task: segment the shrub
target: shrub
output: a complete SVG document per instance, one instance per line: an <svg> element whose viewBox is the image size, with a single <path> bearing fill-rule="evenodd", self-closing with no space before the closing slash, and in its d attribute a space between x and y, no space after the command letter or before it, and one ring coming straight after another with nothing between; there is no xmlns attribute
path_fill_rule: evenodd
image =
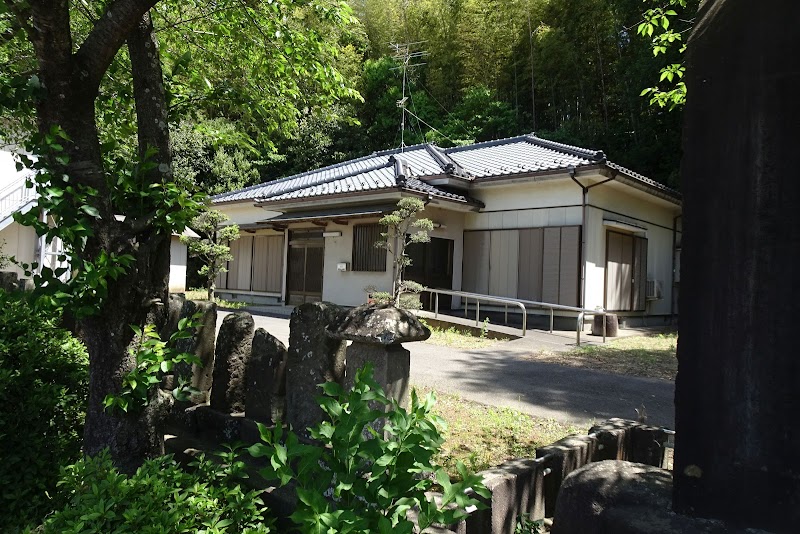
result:
<svg viewBox="0 0 800 534"><path fill-rule="evenodd" d="M414 531L414 524L407 514L412 510L418 511L419 532L433 524L451 524L479 505L474 495L489 496L479 477L468 473L460 461L457 467L462 480L453 484L444 470L434 465L432 458L444 441L440 431L445 423L431 412L435 399L432 394L421 401L413 391L409 411L388 398L372 377L372 369L369 365L356 373L353 390L346 392L334 381L322 385L325 395L318 402L330 419L311 429L311 437L319 441L318 445L301 444L293 432L284 433L280 425L271 430L259 424L262 441L248 448L254 457L269 457L270 465L259 473L268 480L278 480L282 486L295 480L298 499L297 507L291 518L303 532L409 534ZM444 495L438 504L425 495L438 485ZM375 431L376 421L385 418L384 432Z"/></svg>
<svg viewBox="0 0 800 534"><path fill-rule="evenodd" d="M120 474L113 466L109 454L105 451L95 457L82 459L63 470L60 484L68 493L69 501L67 505L47 519L37 531L46 534L78 533L85 534L146 534L186 532L221 533L269 533L271 521L265 521L262 502L256 490L245 491L238 483L245 475L243 462L235 460L235 453L221 453L222 463L209 460L201 455L191 471L184 471L170 455L146 461L133 475Z"/></svg>
<svg viewBox="0 0 800 534"><path fill-rule="evenodd" d="M88 359L84 346L66 331L57 326L56 320L32 309L28 304L0 290L0 414L0 522L4 531L15 531L32 520L38 520L59 504L55 497L60 465L74 462L80 455L88 384Z"/></svg>

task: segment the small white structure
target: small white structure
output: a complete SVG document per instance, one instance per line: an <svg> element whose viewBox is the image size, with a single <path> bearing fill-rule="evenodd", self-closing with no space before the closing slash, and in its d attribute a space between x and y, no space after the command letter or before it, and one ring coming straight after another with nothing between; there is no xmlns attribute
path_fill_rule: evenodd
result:
<svg viewBox="0 0 800 534"><path fill-rule="evenodd" d="M30 264L34 262L54 268L59 267L58 256L62 254L62 248L58 240L46 244L44 238L39 238L32 228L18 224L13 218L15 212L26 212L35 208L37 197L36 191L32 188L27 188L25 182L31 171L17 171L15 156L9 151L0 151L0 246L4 255L14 257L18 262ZM170 250L170 291L181 292L186 290L187 247L180 242L180 235L176 234L171 237ZM20 278L24 278L24 272L18 265L10 264L3 270L16 272ZM198 236L189 228L184 231L185 235Z"/></svg>
<svg viewBox="0 0 800 534"><path fill-rule="evenodd" d="M181 234L173 234L170 243L170 259L169 292L183 292L187 290L187 277L188 247L180 241L181 236L197 238L199 235L187 227Z"/></svg>
<svg viewBox="0 0 800 534"><path fill-rule="evenodd" d="M529 135L447 149L428 144L383 152L213 197L214 207L226 213L241 228L241 238L231 244L234 259L217 282L218 292L242 300L295 304L321 299L343 305L357 305L366 301L365 286L388 291L392 282L391 262L386 252L373 246L383 229L376 223L382 214L392 211L400 198L413 195L426 201L424 215L435 222L431 242L408 249L413 262L405 276L426 286L618 312L630 323L647 316L665 318L676 313L677 276L675 259L680 243L681 196L676 191L607 160L605 153L557 143ZM461 304L456 297L449 304L455 308Z"/></svg>
<svg viewBox="0 0 800 534"><path fill-rule="evenodd" d="M32 228L20 225L14 221L13 214L19 212L25 213L34 208L36 201L36 194L34 190L26 187L26 178L31 175L29 170L17 171L15 158L11 152L0 151L0 247L5 256L14 257L23 263L29 263L42 260L42 254L47 251L43 248L43 240L39 239ZM24 277L23 270L15 264L8 264L3 270L16 272L20 278Z"/></svg>

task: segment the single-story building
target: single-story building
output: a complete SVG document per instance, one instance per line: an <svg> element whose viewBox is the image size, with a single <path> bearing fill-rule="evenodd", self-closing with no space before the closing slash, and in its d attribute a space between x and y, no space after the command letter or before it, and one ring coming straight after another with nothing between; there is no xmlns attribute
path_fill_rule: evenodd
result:
<svg viewBox="0 0 800 534"><path fill-rule="evenodd" d="M561 144L530 135L523 136L445 149L429 143L386 151L213 197L214 207L226 213L241 229L241 238L231 244L234 259L217 281L218 292L226 297L258 303L298 303L323 300L354 307L367 301L367 289L390 290L393 277L391 256L374 245L382 230L378 218L394 209L398 200L411 195L425 200L424 216L434 221L430 244L415 245L408 251L413 261L405 277L431 287L618 312L630 323L645 317L665 319L675 314L681 229L681 198L679 192L609 161L603 152ZM449 304L458 308L461 299L455 298Z"/></svg>
<svg viewBox="0 0 800 534"><path fill-rule="evenodd" d="M36 207L37 195L35 189L26 187L26 179L30 174L30 170L17 171L14 154L8 151L0 151L0 251L3 255L11 257L22 263L45 265L54 269L60 266L58 256L62 254L62 246L57 239L47 245L44 239L37 236L33 228L19 224L12 218L15 212L26 212ZM171 237L170 291L181 292L186 290L187 270L187 246L181 243L179 234ZM23 270L15 264L8 264L2 270L14 272L21 278L25 277ZM198 236L188 228L183 232Z"/></svg>

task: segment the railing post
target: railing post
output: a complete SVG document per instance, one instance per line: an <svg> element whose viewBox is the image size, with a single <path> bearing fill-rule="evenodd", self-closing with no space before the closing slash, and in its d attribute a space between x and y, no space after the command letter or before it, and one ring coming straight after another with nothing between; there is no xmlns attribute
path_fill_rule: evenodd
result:
<svg viewBox="0 0 800 534"><path fill-rule="evenodd" d="M439 292L435 292L435 318L438 318L439 304Z"/></svg>
<svg viewBox="0 0 800 534"><path fill-rule="evenodd" d="M466 319L468 316L468 297L465 297L465 311L464 313Z"/></svg>
<svg viewBox="0 0 800 534"><path fill-rule="evenodd" d="M527 322L527 308L524 307L524 304L523 306L523 313L522 330L522 334L523 338L526 334Z"/></svg>
<svg viewBox="0 0 800 534"><path fill-rule="evenodd" d="M479 318L480 312L480 304L478 299L476 297L476 326L479 326L480 324Z"/></svg>
<svg viewBox="0 0 800 534"><path fill-rule="evenodd" d="M606 314L604 311L602 316L603 318L603 326L602 324L603 332L603 343L606 343Z"/></svg>
<svg viewBox="0 0 800 534"><path fill-rule="evenodd" d="M505 325L508 326L508 304L506 304L505 307Z"/></svg>
<svg viewBox="0 0 800 534"><path fill-rule="evenodd" d="M553 307L549 308L550 316L550 320L549 331L552 335L554 328L554 312Z"/></svg>

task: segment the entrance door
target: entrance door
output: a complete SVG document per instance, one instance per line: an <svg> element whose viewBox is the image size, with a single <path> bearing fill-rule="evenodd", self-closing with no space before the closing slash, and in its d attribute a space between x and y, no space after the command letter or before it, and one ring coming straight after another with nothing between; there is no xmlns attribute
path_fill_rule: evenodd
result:
<svg viewBox="0 0 800 534"><path fill-rule="evenodd" d="M454 244L453 240L433 237L429 243L416 243L409 245L406 251L412 263L405 269L405 279L414 281L431 288L452 289L453 267L453 254ZM447 309L451 307L451 296L441 295L439 299L440 309ZM430 295L426 293L421 296L424 307L430 309Z"/></svg>
<svg viewBox="0 0 800 534"><path fill-rule="evenodd" d="M606 291L606 309L610 311L643 311L645 307L645 290L647 267L647 238L611 231L607 231Z"/></svg>
<svg viewBox="0 0 800 534"><path fill-rule="evenodd" d="M319 302L322 298L322 290L324 255L324 239L321 231L290 231L290 236L288 256L287 285L287 305L298 305L308 302Z"/></svg>

